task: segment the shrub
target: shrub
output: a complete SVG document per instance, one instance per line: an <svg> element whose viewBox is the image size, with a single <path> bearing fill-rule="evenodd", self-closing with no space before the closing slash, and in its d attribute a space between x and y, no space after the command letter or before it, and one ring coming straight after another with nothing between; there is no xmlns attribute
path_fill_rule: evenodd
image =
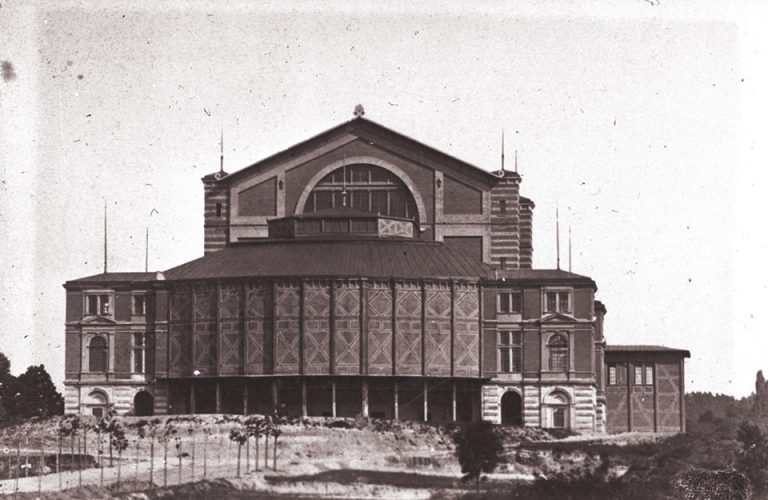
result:
<svg viewBox="0 0 768 500"><path fill-rule="evenodd" d="M742 422L739 427L737 433L737 439L741 443L742 449L738 454L736 460L736 468L749 478L755 491L762 492L768 490L768 437L762 432L758 426L748 422Z"/></svg>
<svg viewBox="0 0 768 500"><path fill-rule="evenodd" d="M452 436L456 446L456 452L462 471L465 475L462 479L467 480L475 479L479 491L480 474L484 472L489 473L493 472L502 459L503 446L500 438L495 431L495 426L487 421L478 421L462 427Z"/></svg>
<svg viewBox="0 0 768 500"><path fill-rule="evenodd" d="M744 500L749 498L749 481L745 475L737 471L728 471L722 470L714 471L691 469L682 476L675 484L675 489L681 498L687 500Z"/></svg>

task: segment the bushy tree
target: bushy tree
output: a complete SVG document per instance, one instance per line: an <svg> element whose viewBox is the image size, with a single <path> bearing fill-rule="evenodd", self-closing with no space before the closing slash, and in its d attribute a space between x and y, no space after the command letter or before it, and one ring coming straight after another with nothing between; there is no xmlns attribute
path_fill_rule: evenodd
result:
<svg viewBox="0 0 768 500"><path fill-rule="evenodd" d="M25 373L16 378L10 374L10 362L4 354L0 352L0 425L8 425L32 417L40 417L44 418L63 414L64 402L62 395L57 391L44 365L32 366L28 367Z"/></svg>
<svg viewBox="0 0 768 500"><path fill-rule="evenodd" d="M755 491L760 492L764 492L768 490L768 436L765 435L758 426L748 422L742 422L738 428L737 439L741 443L742 449L738 455L736 461L736 468L741 472L748 477Z"/></svg>
<svg viewBox="0 0 768 500"><path fill-rule="evenodd" d="M493 424L487 421L482 420L461 427L453 436L456 447L456 452L465 480L475 480L479 492L480 473L489 473L493 472L502 459L503 447L502 441L496 432Z"/></svg>
<svg viewBox="0 0 768 500"><path fill-rule="evenodd" d="M64 408L64 399L55 387L43 364L28 367L25 373L21 374L18 378L20 396L16 407L17 415L21 418L40 417L44 418L63 414Z"/></svg>

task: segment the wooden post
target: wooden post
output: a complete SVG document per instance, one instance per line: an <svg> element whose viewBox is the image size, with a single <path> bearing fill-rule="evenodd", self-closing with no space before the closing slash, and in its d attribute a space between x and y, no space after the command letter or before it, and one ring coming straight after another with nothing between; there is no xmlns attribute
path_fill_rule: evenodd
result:
<svg viewBox="0 0 768 500"><path fill-rule="evenodd" d="M686 433L686 419L685 396L684 388L685 368L685 357L681 356L679 364L680 368L679 373L679 390L680 412L680 426L681 432Z"/></svg>
<svg viewBox="0 0 768 500"><path fill-rule="evenodd" d="M453 380L452 383L452 421L455 422L457 421L457 385L455 380Z"/></svg>
<svg viewBox="0 0 768 500"><path fill-rule="evenodd" d="M196 435L194 432L190 434L192 439L191 446L191 473L192 481L196 480L195 479L195 467L196 445Z"/></svg>
<svg viewBox="0 0 768 500"><path fill-rule="evenodd" d="M278 380L275 377L272 380L272 399L273 407L276 408L278 407L279 401Z"/></svg>
<svg viewBox="0 0 768 500"><path fill-rule="evenodd" d="M62 481L60 464L62 453L61 436L57 431L57 444L56 467L56 473L58 477L58 483L60 492L62 488ZM9 459L9 475L10 473L10 457Z"/></svg>
<svg viewBox="0 0 768 500"><path fill-rule="evenodd" d="M40 450L40 455L38 471L38 497L41 497L42 487L42 478L44 474L45 463L44 462L44 456L43 441L41 437Z"/></svg>
<svg viewBox="0 0 768 500"><path fill-rule="evenodd" d="M428 422L428 381L425 379L423 382L423 397L424 409L423 418L424 422Z"/></svg>
<svg viewBox="0 0 768 500"><path fill-rule="evenodd" d="M217 414L221 413L221 385L219 381L217 381L215 387L215 402L216 406L215 410Z"/></svg>
<svg viewBox="0 0 768 500"><path fill-rule="evenodd" d="M207 460L208 438L208 432L205 432L204 435L203 461L203 478L204 480L207 476Z"/></svg>
<svg viewBox="0 0 768 500"><path fill-rule="evenodd" d="M654 408L654 432L659 432L659 421L658 394L657 371L657 363L654 361L652 365L653 377L653 386Z"/></svg>
<svg viewBox="0 0 768 500"><path fill-rule="evenodd" d="M361 389L362 409L361 409L363 417L369 417L369 389L367 380L363 379L361 382Z"/></svg>
<svg viewBox="0 0 768 500"><path fill-rule="evenodd" d="M77 463L78 467L78 485L82 487L82 455L81 450L82 450L80 438L78 436L78 459Z"/></svg>
<svg viewBox="0 0 768 500"><path fill-rule="evenodd" d="M336 390L336 381L334 378L331 382L332 398L332 417L335 418L337 417Z"/></svg>
<svg viewBox="0 0 768 500"><path fill-rule="evenodd" d="M27 434L25 437L25 477L29 476L30 463L29 465L29 437Z"/></svg>
<svg viewBox="0 0 768 500"><path fill-rule="evenodd" d="M395 420L399 420L399 385L398 381L394 380L394 401L393 416Z"/></svg>
<svg viewBox="0 0 768 500"><path fill-rule="evenodd" d="M243 396L243 415L246 416L248 415L249 399L249 385L247 379L244 381Z"/></svg>
<svg viewBox="0 0 768 500"><path fill-rule="evenodd" d="M302 417L307 417L308 413L307 402L307 384L306 379L301 379L301 395L302 413Z"/></svg>
<svg viewBox="0 0 768 500"><path fill-rule="evenodd" d="M18 491L18 487L20 470L21 464L20 441L17 441L17 453L16 468L16 472L14 484L14 497Z"/></svg>
<svg viewBox="0 0 768 500"><path fill-rule="evenodd" d="M191 383L190 381L190 413L195 415L196 411L196 400L195 385L193 380Z"/></svg>
<svg viewBox="0 0 768 500"><path fill-rule="evenodd" d="M100 430L97 435L98 435L98 454L99 458L100 478L100 487L103 487L104 483L103 455L103 444Z"/></svg>

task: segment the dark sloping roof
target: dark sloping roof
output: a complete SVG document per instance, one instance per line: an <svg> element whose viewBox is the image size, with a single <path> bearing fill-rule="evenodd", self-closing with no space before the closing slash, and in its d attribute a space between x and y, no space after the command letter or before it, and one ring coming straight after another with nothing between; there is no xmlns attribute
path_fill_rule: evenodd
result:
<svg viewBox="0 0 768 500"><path fill-rule="evenodd" d="M247 172L262 171L288 158L292 158L300 150L306 150L325 143L328 137L333 136L343 131L357 135L369 131L384 133L429 152L447 162L465 169L487 180L497 181L499 176L495 174L436 149L366 118L357 117L331 128L284 150L274 154L242 169L221 177L220 181L229 181L239 177ZM213 173L203 178L209 180L218 180L213 177ZM508 175L519 175L508 171Z"/></svg>
<svg viewBox="0 0 768 500"><path fill-rule="evenodd" d="M589 277L557 269L508 269L503 271L498 271L493 275L500 279L504 278L511 281L528 281L546 284L565 283L571 283L577 281L588 282L597 291L596 283Z"/></svg>
<svg viewBox="0 0 768 500"><path fill-rule="evenodd" d="M605 350L606 353L615 352L620 352L624 353L631 352L664 353L677 353L690 358L690 353L688 350L673 348L657 345L606 345Z"/></svg>
<svg viewBox="0 0 768 500"><path fill-rule="evenodd" d="M93 283L108 282L112 283L117 282L131 282L152 281L157 279L157 272L113 272L111 273L102 273L70 281L67 283Z"/></svg>
<svg viewBox="0 0 768 500"><path fill-rule="evenodd" d="M499 277L507 277L513 279L533 279L538 280L545 279L590 279L589 277L566 271L557 269L509 269L499 273Z"/></svg>
<svg viewBox="0 0 768 500"><path fill-rule="evenodd" d="M404 240L357 239L337 240L268 240L230 245L219 251L171 269L164 273L165 280L189 280L214 278L265 277L323 277L420 278L424 277L443 278L481 278L492 274L492 267L452 250L440 243Z"/></svg>

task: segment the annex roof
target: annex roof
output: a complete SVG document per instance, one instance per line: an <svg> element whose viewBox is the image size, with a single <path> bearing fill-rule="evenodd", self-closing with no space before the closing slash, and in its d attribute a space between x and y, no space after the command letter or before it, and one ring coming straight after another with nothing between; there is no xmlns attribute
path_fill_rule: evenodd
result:
<svg viewBox="0 0 768 500"><path fill-rule="evenodd" d="M407 240L385 240L377 238L359 239L267 240L233 244L219 251L168 270L164 274L166 280L189 280L219 278L262 277L364 277L385 279L394 278L408 279L429 278L460 278L479 279L492 275L493 269L488 265L450 249L442 243Z"/></svg>
<svg viewBox="0 0 768 500"><path fill-rule="evenodd" d="M154 281L158 279L158 273L154 272L108 272L72 280L67 282L66 285L87 284L98 284L102 283L107 284L122 283L145 282Z"/></svg>
<svg viewBox="0 0 768 500"><path fill-rule="evenodd" d="M676 353L684 356L685 357L690 357L690 351L686 350L657 345L606 345L605 350L606 353L617 352L625 353L632 352L661 353Z"/></svg>
<svg viewBox="0 0 768 500"><path fill-rule="evenodd" d="M527 281L545 284L552 284L579 281L589 282L592 287L597 290L596 284L590 277L558 269L530 269L523 268L519 269L509 269L502 271L496 271L493 276L501 280L518 281Z"/></svg>

